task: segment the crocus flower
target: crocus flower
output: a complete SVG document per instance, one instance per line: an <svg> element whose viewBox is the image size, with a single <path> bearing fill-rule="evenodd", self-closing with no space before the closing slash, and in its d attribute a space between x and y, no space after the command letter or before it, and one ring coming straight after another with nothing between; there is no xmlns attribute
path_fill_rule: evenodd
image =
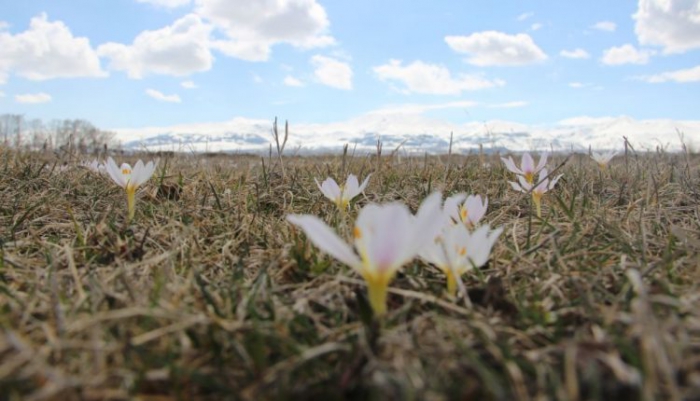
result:
<svg viewBox="0 0 700 401"><path fill-rule="evenodd" d="M444 223L440 193L435 193L424 200L416 215L412 215L403 203L391 203L383 205L369 204L361 209L353 229L353 240L355 251L318 217L310 215L288 215L287 220L300 227L317 247L349 266L362 276L367 285L370 304L376 315L380 316L386 313L386 300L389 283L401 267L415 257L426 244L433 241Z"/></svg>
<svg viewBox="0 0 700 401"><path fill-rule="evenodd" d="M613 157L617 155L617 151L611 151L603 153L593 152L591 157L598 165L601 170L605 170L608 164Z"/></svg>
<svg viewBox="0 0 700 401"><path fill-rule="evenodd" d="M531 192L533 200L536 206L537 216L541 218L541 198L546 192L554 188L554 187L562 175L562 173L551 180L547 178L548 174L547 169L541 169L539 175L539 179L537 185L530 183L521 176L518 177L519 183L511 182L510 183L513 189L522 192Z"/></svg>
<svg viewBox="0 0 700 401"><path fill-rule="evenodd" d="M113 159L109 157L105 166L107 172L116 184L125 189L127 195L128 217L129 222L133 219L135 212L135 193L139 186L148 181L155 171L158 162L149 161L146 165L139 159L133 168L127 163L123 163L119 168Z"/></svg>
<svg viewBox="0 0 700 401"><path fill-rule="evenodd" d="M491 250L502 230L500 227L494 230L487 224L481 226L472 232L463 224L449 224L444 226L439 236L431 243L421 250L419 255L422 259L440 269L447 277L447 290L449 294L456 295L458 278L471 269L481 267L488 261Z"/></svg>
<svg viewBox="0 0 700 401"><path fill-rule="evenodd" d="M93 160L89 162L85 161L81 163L81 167L82 166L88 169L93 172L98 174L106 172L105 171L105 166L102 164L96 159Z"/></svg>
<svg viewBox="0 0 700 401"><path fill-rule="evenodd" d="M454 222L460 222L472 229L476 227L485 214L488 206L488 199L486 198L482 199L480 195L470 195L465 198L465 194L458 194L450 197L445 200L444 208L446 213L451 217Z"/></svg>
<svg viewBox="0 0 700 401"><path fill-rule="evenodd" d="M320 185L317 180L315 180L319 188L324 195L336 204L340 211L344 211L352 199L363 192L368 183L371 174L367 176L361 185L359 185L357 177L354 175L350 174L347 179L345 185L339 186L334 179L328 178Z"/></svg>
<svg viewBox="0 0 700 401"><path fill-rule="evenodd" d="M546 152L542 154L537 165L535 166L533 158L526 151L521 158L521 168L517 167L511 156L502 159L508 170L516 174L525 178L528 183L532 184L536 174L545 168L548 156Z"/></svg>

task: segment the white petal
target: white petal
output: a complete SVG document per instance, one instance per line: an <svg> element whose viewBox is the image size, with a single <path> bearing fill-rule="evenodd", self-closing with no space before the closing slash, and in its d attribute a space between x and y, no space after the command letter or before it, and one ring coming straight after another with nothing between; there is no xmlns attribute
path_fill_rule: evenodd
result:
<svg viewBox="0 0 700 401"><path fill-rule="evenodd" d="M350 174L347 179L343 191L343 198L350 200L360 193L358 180L356 176L352 174Z"/></svg>
<svg viewBox="0 0 700 401"><path fill-rule="evenodd" d="M328 177L320 186L321 191L326 197L336 203L341 197L341 192L340 188L334 179Z"/></svg>
<svg viewBox="0 0 700 401"><path fill-rule="evenodd" d="M510 181L509 182L509 183L514 190L521 192L527 192L527 190L522 187L517 183ZM521 178L521 176L517 176L520 178Z"/></svg>
<svg viewBox="0 0 700 401"><path fill-rule="evenodd" d="M155 166L152 161L144 166L142 161L140 159L134 168L134 171L132 177L132 181L133 185L139 186L149 180L155 171Z"/></svg>
<svg viewBox="0 0 700 401"><path fill-rule="evenodd" d="M531 156L528 152L526 152L522 155L521 162L521 168L524 173L529 173L534 172L534 161Z"/></svg>
<svg viewBox="0 0 700 401"><path fill-rule="evenodd" d="M110 157L109 157L105 166L107 172L114 182L121 187L125 187L126 183L124 179L124 175L122 173L120 168L116 164L114 160Z"/></svg>
<svg viewBox="0 0 700 401"><path fill-rule="evenodd" d="M465 202L465 206L468 212L467 217L471 224L475 225L482 219L486 212L487 208L488 201L482 202L481 195L470 195Z"/></svg>
<svg viewBox="0 0 700 401"><path fill-rule="evenodd" d="M434 241L426 243L422 248L418 255L422 259L427 262L432 264L441 269L447 268L448 262L445 253L443 249L443 245L441 237L437 237ZM446 230L449 226L445 226Z"/></svg>
<svg viewBox="0 0 700 401"><path fill-rule="evenodd" d="M366 267L373 270L391 274L397 270L416 255L420 249L412 247L411 240L413 233L412 217L406 206L400 203L391 203L374 208L363 208L358 217L357 227L362 231L362 235L366 237Z"/></svg>
<svg viewBox="0 0 700 401"><path fill-rule="evenodd" d="M524 174L524 172L517 167L511 156L509 156L508 159L504 158L501 158L505 165L508 170L516 174Z"/></svg>
<svg viewBox="0 0 700 401"><path fill-rule="evenodd" d="M551 181L548 186L549 189L553 189L555 185L556 185L558 181L563 175L564 174L560 174L551 180Z"/></svg>
<svg viewBox="0 0 700 401"><path fill-rule="evenodd" d="M447 216L457 222L461 221L460 210L460 204L464 201L466 197L466 193L459 193L454 195L447 198L444 203L444 211Z"/></svg>
<svg viewBox="0 0 700 401"><path fill-rule="evenodd" d="M522 192L529 192L532 188L533 186L522 176L518 176L518 181L520 185L518 185L522 188Z"/></svg>
<svg viewBox="0 0 700 401"><path fill-rule="evenodd" d="M362 183L359 188L359 193L363 192L366 187L371 176L371 174L368 174L364 181Z"/></svg>
<svg viewBox="0 0 700 401"><path fill-rule="evenodd" d="M411 259L410 252L416 252L434 240L439 234L446 223L445 215L441 206L442 200L442 196L440 192L434 192L423 201L415 217L411 220L413 228L409 230L411 235L406 253L406 258Z"/></svg>
<svg viewBox="0 0 700 401"><path fill-rule="evenodd" d="M131 174L130 181L130 186L138 187L150 177L146 177L145 180L143 176L145 172L145 168L144 164L142 160L138 160L134 166Z"/></svg>
<svg viewBox="0 0 700 401"><path fill-rule="evenodd" d="M535 170L535 172L540 170L544 168L546 164L548 156L548 152L544 152L541 156L538 164Z"/></svg>
<svg viewBox="0 0 700 401"><path fill-rule="evenodd" d="M480 227L470 235L468 249L469 258L474 267L481 267L488 261L492 248L502 231L502 228L498 228L494 230L491 230L488 224L487 224Z"/></svg>
<svg viewBox="0 0 700 401"><path fill-rule="evenodd" d="M352 250L350 246L346 243L329 227L321 220L315 216L309 215L288 215L286 220L300 227L314 244L323 251L356 270L361 271L362 267L362 262Z"/></svg>

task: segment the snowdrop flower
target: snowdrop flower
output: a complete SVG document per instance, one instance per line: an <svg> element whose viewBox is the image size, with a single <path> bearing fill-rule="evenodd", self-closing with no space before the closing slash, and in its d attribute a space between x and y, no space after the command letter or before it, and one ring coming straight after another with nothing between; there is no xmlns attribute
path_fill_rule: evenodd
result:
<svg viewBox="0 0 700 401"><path fill-rule="evenodd" d="M542 154L537 165L535 166L533 158L526 151L521 158L521 168L517 167L511 156L502 159L508 170L516 174L525 178L528 183L532 184L535 176L539 172L544 168L547 161L548 154L546 152Z"/></svg>
<svg viewBox="0 0 700 401"><path fill-rule="evenodd" d="M334 179L328 178L320 185L316 179L317 186L325 196L336 204L340 211L344 211L352 199L363 192L368 183L371 174L367 176L361 185L358 184L358 178L354 175L350 174L347 179L345 185L339 186Z"/></svg>
<svg viewBox="0 0 700 401"><path fill-rule="evenodd" d="M608 151L610 152L603 153L593 152L591 156L591 157L598 165L601 170L605 170L606 169L608 164L613 157L617 155L617 151Z"/></svg>
<svg viewBox="0 0 700 401"><path fill-rule="evenodd" d="M116 184L125 189L127 195L128 217L128 222L133 219L135 212L135 193L139 186L148 181L155 171L158 162L149 161L146 165L139 159L133 168L127 163L123 163L119 168L113 159L109 157L105 166L107 172Z"/></svg>
<svg viewBox="0 0 700 401"><path fill-rule="evenodd" d="M454 222L461 222L471 229L477 226L479 222L484 216L486 212L488 204L488 199L486 198L482 199L480 195L470 195L465 198L465 194L458 194L450 197L445 200L444 209Z"/></svg>
<svg viewBox="0 0 700 401"><path fill-rule="evenodd" d="M513 189L522 192L531 192L533 200L536 206L537 216L541 218L541 198L547 191L552 190L562 175L561 173L550 181L547 177L548 173L546 169L540 170L537 186L527 182L522 176L518 176L519 184L514 182L509 182Z"/></svg>
<svg viewBox="0 0 700 401"><path fill-rule="evenodd" d="M288 215L287 220L301 228L316 246L349 266L362 276L368 286L368 298L375 315L380 316L386 313L386 300L389 283L401 267L415 257L426 244L434 241L444 222L441 204L441 193L434 193L423 201L416 215L412 215L406 206L400 203L391 203L383 205L369 204L361 209L353 229L353 239L355 251L318 217L310 215Z"/></svg>
<svg viewBox="0 0 700 401"><path fill-rule="evenodd" d="M503 228L492 230L487 223L472 232L465 225L459 224L450 224L443 227L441 234L431 243L421 250L419 256L425 261L432 264L442 271L447 276L447 290L450 295L456 295L458 278L468 271L483 266L488 261L492 248Z"/></svg>

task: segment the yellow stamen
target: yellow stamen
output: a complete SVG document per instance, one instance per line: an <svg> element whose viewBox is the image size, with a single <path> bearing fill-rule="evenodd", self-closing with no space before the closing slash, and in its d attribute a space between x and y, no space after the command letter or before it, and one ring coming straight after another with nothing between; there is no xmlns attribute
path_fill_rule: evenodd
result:
<svg viewBox="0 0 700 401"><path fill-rule="evenodd" d="M362 237L362 235L361 231L358 227L354 227L353 230L353 235L355 239L358 239Z"/></svg>
<svg viewBox="0 0 700 401"><path fill-rule="evenodd" d="M468 214L468 209L465 207L464 206L460 206L460 215L462 222L467 222Z"/></svg>
<svg viewBox="0 0 700 401"><path fill-rule="evenodd" d="M533 183L534 177L534 173L532 172L526 172L524 176L527 182L531 184Z"/></svg>
<svg viewBox="0 0 700 401"><path fill-rule="evenodd" d="M122 174L125 175L129 175L131 174L131 170L126 168L122 169Z"/></svg>

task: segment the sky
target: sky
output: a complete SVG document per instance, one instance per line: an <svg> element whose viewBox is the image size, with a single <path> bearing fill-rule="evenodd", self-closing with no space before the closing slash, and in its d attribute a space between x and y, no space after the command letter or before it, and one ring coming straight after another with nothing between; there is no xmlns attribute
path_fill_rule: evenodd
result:
<svg viewBox="0 0 700 401"><path fill-rule="evenodd" d="M592 0L584 2L531 0L460 0L109 0L8 0L0 2L0 113L18 113L42 119L84 118L101 128L135 132L142 128L222 124L235 119L270 122L275 116L294 123L337 125L378 114L416 115L449 124L499 120L535 125L623 116L636 120L696 121L700 76L700 0Z"/></svg>

